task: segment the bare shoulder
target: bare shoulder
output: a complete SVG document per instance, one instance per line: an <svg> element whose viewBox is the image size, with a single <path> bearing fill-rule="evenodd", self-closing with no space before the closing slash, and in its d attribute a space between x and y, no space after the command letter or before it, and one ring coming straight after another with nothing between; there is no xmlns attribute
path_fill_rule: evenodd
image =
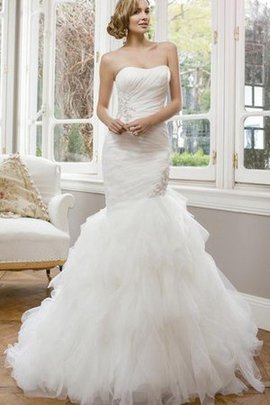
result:
<svg viewBox="0 0 270 405"><path fill-rule="evenodd" d="M174 66L178 65L178 51L177 47L174 42L169 41L165 41L160 43L161 48L159 49L163 49L164 54L166 55L167 61L168 64L171 69L174 69Z"/></svg>
<svg viewBox="0 0 270 405"><path fill-rule="evenodd" d="M102 69L112 76L113 77L118 69L119 61L121 61L123 56L122 53L121 48L113 51L108 52L102 55L101 59L101 63Z"/></svg>
<svg viewBox="0 0 270 405"><path fill-rule="evenodd" d="M112 54L114 52L106 52L108 53L104 53L101 58L101 63L104 65L109 65L111 62L113 57Z"/></svg>
<svg viewBox="0 0 270 405"><path fill-rule="evenodd" d="M101 60L104 64L108 65L112 65L110 64L117 62L118 59L122 52L121 53L121 48L105 53L102 55Z"/></svg>
<svg viewBox="0 0 270 405"><path fill-rule="evenodd" d="M164 49L168 51L168 52L172 52L177 51L177 47L176 47L175 43L174 43L170 41L162 41L164 42L159 42L159 46Z"/></svg>

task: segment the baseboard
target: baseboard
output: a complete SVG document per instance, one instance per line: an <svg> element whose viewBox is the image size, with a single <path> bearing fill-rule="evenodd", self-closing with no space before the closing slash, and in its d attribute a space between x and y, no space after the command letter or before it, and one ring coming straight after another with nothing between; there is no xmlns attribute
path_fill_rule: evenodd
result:
<svg viewBox="0 0 270 405"><path fill-rule="evenodd" d="M270 331L270 299L268 299L251 295L243 293L240 293L243 298L248 302L252 310L258 328Z"/></svg>

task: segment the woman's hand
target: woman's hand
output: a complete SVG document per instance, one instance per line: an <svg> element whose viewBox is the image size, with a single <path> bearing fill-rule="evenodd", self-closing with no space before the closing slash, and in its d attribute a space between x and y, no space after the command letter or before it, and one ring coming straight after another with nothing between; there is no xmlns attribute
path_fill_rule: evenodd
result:
<svg viewBox="0 0 270 405"><path fill-rule="evenodd" d="M124 132L128 131L128 128L126 124L119 119L111 119L108 124L107 126L110 131L116 134L121 134Z"/></svg>
<svg viewBox="0 0 270 405"><path fill-rule="evenodd" d="M139 136L147 132L153 125L152 119L150 117L146 117L144 118L140 118L130 122L125 125L127 126L129 131L135 136Z"/></svg>

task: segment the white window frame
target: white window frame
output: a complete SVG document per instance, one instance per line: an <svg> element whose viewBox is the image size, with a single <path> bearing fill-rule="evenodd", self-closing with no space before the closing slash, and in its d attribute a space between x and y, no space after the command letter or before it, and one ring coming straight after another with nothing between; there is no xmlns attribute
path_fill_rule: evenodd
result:
<svg viewBox="0 0 270 405"><path fill-rule="evenodd" d="M35 134L35 128L39 115L44 119L45 109L44 103L42 106L42 114L36 111L37 93L38 43L34 42L33 39L38 37L38 33L39 27L37 22L33 23L33 19L39 17L39 13L44 11L43 6L36 7L34 3L39 4L38 0L29 1L25 0L22 0L20 4L20 13L21 17L20 28L20 59L19 84L19 89L18 93L19 97L19 109L18 132L19 151L23 154L36 154L35 148L36 144L35 139L33 141L31 134ZM47 143L43 136L42 145L44 147L43 143ZM46 70L46 64L45 62L44 73ZM48 157L48 155L44 153L44 157ZM44 34L44 41L46 37Z"/></svg>
<svg viewBox="0 0 270 405"><path fill-rule="evenodd" d="M13 96L14 90L14 70L15 36L16 2L4 0L2 6L2 10L0 14L2 34L1 55L1 64L0 68L1 70L0 93L0 150L3 154L12 152L14 140L13 134L14 100Z"/></svg>
<svg viewBox="0 0 270 405"><path fill-rule="evenodd" d="M213 0L213 37L217 42L213 44L212 61L212 105L216 108L211 110L212 118L212 139L211 150L215 150L217 156L216 165L212 165L210 175L202 168L195 168L171 167L170 186L188 197L189 205L193 206L264 215L270 215L270 188L268 184L239 183L233 163L233 159L239 140L239 131L236 127L237 120L235 111L237 95L235 89L239 87L239 75L236 71L236 65L240 47L236 32L236 28L239 21L239 4L245 0L238 0L237 6L235 0L221 0L217 2ZM96 111L94 106L94 116L96 128L94 132L94 160L86 165L88 170L82 171L79 163L62 164L62 189L104 194L101 157L104 139L107 134L107 128L96 116ZM114 9L116 0L107 0L103 2L96 1L96 43L95 86L94 90L95 106L97 101L99 84L99 70L100 56L105 53L121 46L120 41L109 36L106 31L106 27ZM46 58L47 65L44 69L44 81L46 90L43 116L49 113L50 97L54 90L51 84L53 82L54 68L52 63L54 56L54 40L53 36L54 22L52 18L45 34L50 50ZM21 105L25 110L28 78L27 63L21 63L25 70L21 70L20 93L25 96L21 98ZM52 150L50 143L52 139L52 121L48 117L46 131L49 135L44 146L44 157L53 158ZM157 0L157 21L167 20L167 4L161 0ZM167 29L166 24L158 24L156 32L155 40L162 41L167 40ZM117 103L116 93L114 89L110 105L110 114L116 113ZM26 132L20 131L22 151L28 151L25 147ZM27 130L27 120L25 114L20 123ZM22 45L21 50L21 59L26 58ZM21 39L27 43L27 37ZM238 36L241 37L241 29ZM183 115L177 118L183 119ZM191 119L187 115L185 119Z"/></svg>
<svg viewBox="0 0 270 405"><path fill-rule="evenodd" d="M270 189L268 185L241 184L235 182L235 170L233 164L233 159L235 151L235 89L237 77L235 73L236 59L236 44L237 38L236 31L236 5L235 0L219 0L215 5L213 29L217 42L215 49L217 62L216 69L216 76L211 78L215 88L214 95L216 109L215 136L217 160L216 165L216 181L212 182L200 180L192 180L190 175L186 180L170 177L170 186L184 195L188 198L188 205L201 208L214 209L260 215L270 215ZM62 180L63 188L76 191L89 192L100 194L104 194L104 187L102 179L76 178L67 177ZM157 19L164 18L167 22L167 5L160 0L157 4ZM167 37L167 26L160 23L157 27L155 40L160 41ZM119 46L119 41L112 41L111 50ZM112 0L112 8L115 2ZM183 167L178 169L182 171Z"/></svg>
<svg viewBox="0 0 270 405"><path fill-rule="evenodd" d="M236 6L236 26L238 27L237 31L236 52L236 108L235 131L236 136L235 141L235 152L238 157L238 163L235 169L235 181L241 183L266 184L270 185L270 170L248 169L244 167L244 122L247 117L254 116L266 116L270 117L270 110L263 110L255 112L247 111L244 107L245 101L244 97L245 81L245 0L238 0Z"/></svg>
<svg viewBox="0 0 270 405"><path fill-rule="evenodd" d="M104 134L104 127L97 118L95 108L94 108L92 117L88 119L55 119L53 110L54 100L55 64L56 14L56 8L59 3L71 3L76 0L48 0L33 12L31 6L35 0L30 1L22 0L21 5L22 24L21 35L21 60L22 62L20 74L20 123L19 127L20 141L20 153L35 153L35 142L31 145L31 129L36 125L42 125L36 120L40 114L35 111L36 102L37 68L37 64L38 44L32 40L38 37L38 24L34 28L32 20L35 13L43 12L45 17L44 36L44 51L43 80L42 127L43 134L42 139L42 156L54 161L53 141L55 125L60 124L69 123L92 124L94 133L93 146L93 159L89 162L61 162L62 170L63 173L68 173L72 176L78 174L97 175L98 171L102 145L100 140ZM109 16L104 10L104 4L96 0L96 21L97 21L95 33L95 55L96 61L94 71L95 78L98 78L99 60L99 56L101 52L105 52L109 46L109 39L106 39L102 29ZM94 106L96 106L98 94L98 80L95 81L93 92L94 102ZM33 29L36 30L34 34Z"/></svg>
<svg viewBox="0 0 270 405"><path fill-rule="evenodd" d="M219 9L216 1L211 0L211 22L212 26L211 75L211 97L210 95L211 102L210 109L207 113L196 114L176 115L168 121L172 121L178 120L183 121L187 121L205 119L209 121L210 127L210 147L209 166L194 167L172 166L170 168L170 178L174 180L194 180L214 182L216 178L216 159L215 157L217 153L217 136L218 108L218 96L217 87L218 83L217 78L220 77L220 69L222 69L222 64L220 59L221 55L218 48L223 46L222 41L216 41L217 25L219 16L218 13ZM163 21L166 23L158 25L157 36L157 41L167 41L168 31L168 18L164 18L164 15L167 15L168 11L167 1L161 0L157 0L157 21Z"/></svg>

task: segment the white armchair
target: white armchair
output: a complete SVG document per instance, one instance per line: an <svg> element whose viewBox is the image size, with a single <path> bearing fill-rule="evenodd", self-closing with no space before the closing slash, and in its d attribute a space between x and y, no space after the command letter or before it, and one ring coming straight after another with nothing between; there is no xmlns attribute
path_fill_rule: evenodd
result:
<svg viewBox="0 0 270 405"><path fill-rule="evenodd" d="M48 206L50 222L39 219L25 217L15 218L0 218L0 270L19 270L28 269L37 270L46 269L48 278L50 281L50 269L56 266L62 267L66 260L68 255L70 239L68 221L68 211L74 204L74 198L72 194L61 194L60 181L60 165L44 158L27 155L22 155L21 158L26 164L34 182L41 194L43 200ZM0 155L0 162L9 156L7 155Z"/></svg>

